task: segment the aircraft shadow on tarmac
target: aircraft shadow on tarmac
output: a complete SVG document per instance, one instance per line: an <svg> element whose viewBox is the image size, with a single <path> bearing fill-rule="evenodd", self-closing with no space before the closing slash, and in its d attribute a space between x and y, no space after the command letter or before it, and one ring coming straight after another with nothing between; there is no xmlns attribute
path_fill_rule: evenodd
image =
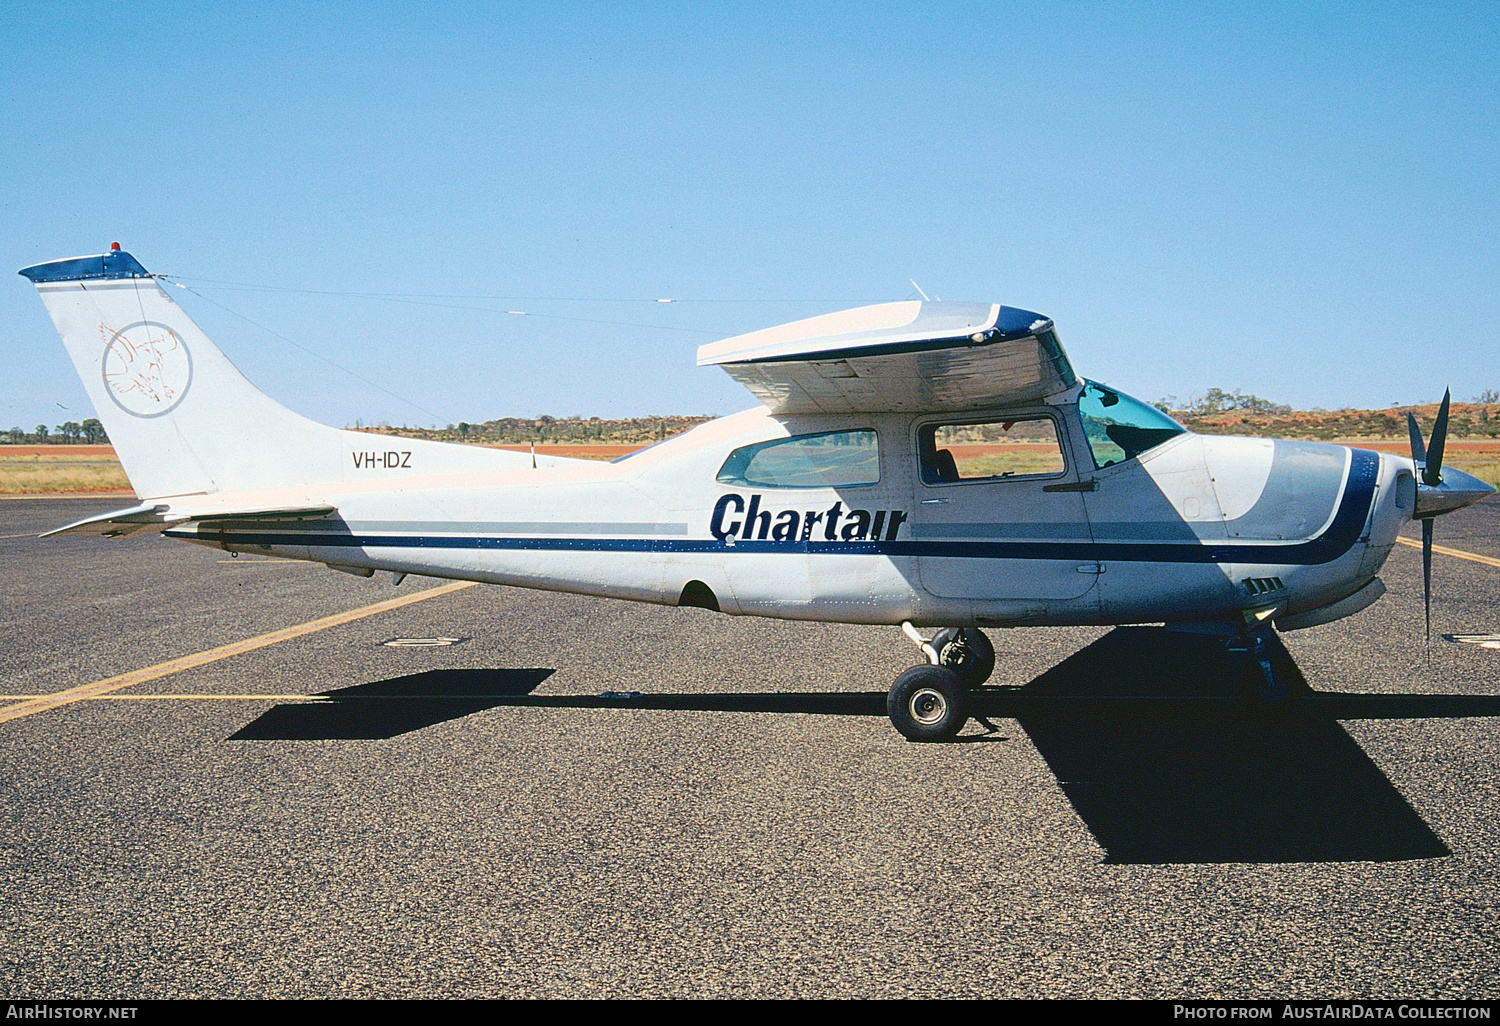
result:
<svg viewBox="0 0 1500 1026"><path fill-rule="evenodd" d="M1338 721L1500 716L1500 696L1342 694L1312 691L1292 712L1272 718L1257 713L1233 696L1241 668L1215 639L1152 628L1118 628L1023 686L987 688L976 694L975 712L983 717L1016 719L1057 777L1061 787L1113 864L1389 861L1447 856L1451 852ZM885 717L885 692L536 695L530 693L553 673L551 669L434 670L327 693L328 702L276 706L232 736L238 740L383 739L495 707L603 709ZM1297 686L1306 687L1289 654L1281 647L1274 654ZM958 740L1005 740L1000 735L968 735Z"/></svg>
<svg viewBox="0 0 1500 1026"><path fill-rule="evenodd" d="M1105 852L1105 862L1121 864L1383 861L1439 857L1452 853L1340 724L1339 719L1500 716L1500 697L1308 693L1293 711L1272 717L1242 702L1234 692L1241 668L1215 639L1148 628L1117 629L987 708L991 714L1013 716L1027 733ZM1307 687L1279 640L1276 654L1295 687Z"/></svg>
<svg viewBox="0 0 1500 1026"><path fill-rule="evenodd" d="M548 668L527 669L450 669L434 670L325 692L316 702L276 705L231 736L228 740L369 740L390 738L501 705L514 704L513 699L530 693L556 671Z"/></svg>

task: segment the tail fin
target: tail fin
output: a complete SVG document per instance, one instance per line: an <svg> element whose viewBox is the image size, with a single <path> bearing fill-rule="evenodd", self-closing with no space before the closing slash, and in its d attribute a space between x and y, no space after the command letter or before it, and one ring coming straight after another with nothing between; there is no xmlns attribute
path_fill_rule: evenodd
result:
<svg viewBox="0 0 1500 1026"><path fill-rule="evenodd" d="M252 386L131 254L116 249L107 254L55 261L26 268L19 272L35 284L131 482L142 499L343 481L362 467L380 465L400 476L501 468L518 464L517 454L401 439L402 454L375 454L372 436L325 427L289 410ZM388 455L402 456L394 468ZM426 456L414 461L412 449Z"/></svg>

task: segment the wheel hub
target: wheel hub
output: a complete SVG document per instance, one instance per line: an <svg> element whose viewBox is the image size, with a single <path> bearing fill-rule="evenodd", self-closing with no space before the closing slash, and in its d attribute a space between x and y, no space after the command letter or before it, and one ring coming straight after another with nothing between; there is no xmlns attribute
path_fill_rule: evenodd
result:
<svg viewBox="0 0 1500 1026"><path fill-rule="evenodd" d="M923 725L931 725L940 722L947 714L948 704L946 698L937 690L930 688L922 688L913 693L909 701L909 709L912 719Z"/></svg>

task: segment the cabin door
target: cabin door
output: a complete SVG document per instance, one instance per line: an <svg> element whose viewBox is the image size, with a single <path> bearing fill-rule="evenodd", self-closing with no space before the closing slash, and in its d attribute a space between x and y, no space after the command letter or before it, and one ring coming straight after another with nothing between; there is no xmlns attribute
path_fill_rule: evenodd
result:
<svg viewBox="0 0 1500 1026"><path fill-rule="evenodd" d="M976 600L975 611L982 614L984 601L991 600L1020 616L1046 614L1050 603L1085 601L1096 589L1100 568L1089 556L1092 541L1083 489L1074 460L1068 457L1063 421L1051 410L1041 409L1012 415L920 421L916 428L918 469L912 513L912 538L919 546L920 579L925 590L940 598Z"/></svg>

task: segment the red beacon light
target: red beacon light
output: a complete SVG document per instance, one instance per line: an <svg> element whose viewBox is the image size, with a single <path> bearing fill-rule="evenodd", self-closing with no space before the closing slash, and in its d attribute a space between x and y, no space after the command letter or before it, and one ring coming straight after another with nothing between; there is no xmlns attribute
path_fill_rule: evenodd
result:
<svg viewBox="0 0 1500 1026"><path fill-rule="evenodd" d="M111 242L111 252L116 252L120 251L120 242Z"/></svg>

